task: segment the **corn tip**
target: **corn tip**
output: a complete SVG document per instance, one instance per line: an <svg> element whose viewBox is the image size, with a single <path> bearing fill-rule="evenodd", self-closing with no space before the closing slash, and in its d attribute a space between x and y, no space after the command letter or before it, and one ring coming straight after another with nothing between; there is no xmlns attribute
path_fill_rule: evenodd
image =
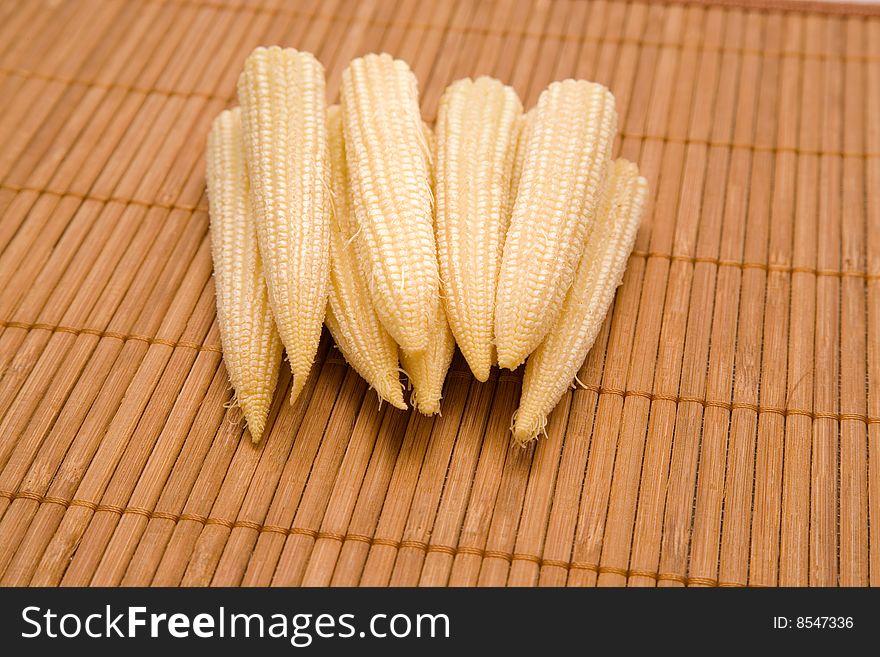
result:
<svg viewBox="0 0 880 657"><path fill-rule="evenodd" d="M542 415L537 415L532 412L524 412L519 408L514 414L511 427L514 443L523 448L536 439L542 433L546 433L547 417Z"/></svg>
<svg viewBox="0 0 880 657"><path fill-rule="evenodd" d="M512 371L515 370L525 361L526 357L513 354L503 353L499 352L498 359L498 366L503 369L507 369Z"/></svg>
<svg viewBox="0 0 880 657"><path fill-rule="evenodd" d="M491 366L479 365L473 365L469 364L470 369L473 375L478 381L482 382L486 382L489 378L491 370Z"/></svg>
<svg viewBox="0 0 880 657"><path fill-rule="evenodd" d="M294 405L300 396L306 384L308 378L307 374L298 374L294 371L292 379L290 398L290 404Z"/></svg>
<svg viewBox="0 0 880 657"><path fill-rule="evenodd" d="M402 410L407 410L408 407L404 399L402 387L399 380L397 380L392 383L390 382L386 389L381 391L376 390L380 398L386 401L395 408Z"/></svg>
<svg viewBox="0 0 880 657"><path fill-rule="evenodd" d="M421 403L413 399L413 406L420 414L430 417L439 414L440 408L439 400L435 400L431 399Z"/></svg>
<svg viewBox="0 0 880 657"><path fill-rule="evenodd" d="M251 436L251 440L255 444L259 443L264 432L269 410L269 406L264 399L245 397L239 395L238 400L239 405L246 420L247 428Z"/></svg>

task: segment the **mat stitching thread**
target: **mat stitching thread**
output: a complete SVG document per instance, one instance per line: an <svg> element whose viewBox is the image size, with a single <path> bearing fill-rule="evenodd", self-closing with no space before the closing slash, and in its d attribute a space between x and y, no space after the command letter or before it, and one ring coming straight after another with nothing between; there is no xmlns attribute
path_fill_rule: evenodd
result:
<svg viewBox="0 0 880 657"><path fill-rule="evenodd" d="M693 50L710 53L726 53L777 58L798 58L802 60L832 60L866 62L880 61L880 57L869 55L848 55L837 53L811 53L786 50L773 50L765 51L741 47L730 48L720 44L708 44L700 42L667 42L660 40L638 39L623 37L610 37L570 34L562 32L539 32L531 30L494 29L490 27L444 25L427 22L406 21L406 28L425 31L438 30L460 34L471 34L484 37L505 37L509 36L577 43L589 43L664 48L682 50ZM346 21L354 25L364 25L385 28L401 26L402 22L371 17L345 17L332 14L311 13L294 10L286 12L282 9L256 6L235 6L215 0L204 1L188 0L172 0L168 3L173 5L266 15L275 17L294 18L307 18L332 22ZM148 3L161 2L165 0L143 0Z"/></svg>
<svg viewBox="0 0 880 657"><path fill-rule="evenodd" d="M116 82L104 82L54 74L20 67L0 67L0 73L25 79L35 79L67 85L108 90L120 90L127 93L137 93L187 99L192 98L229 103L233 97L217 93L144 87ZM661 136L633 134L621 131L619 136L647 140L656 140L671 143L695 144L709 146L745 149L755 152L786 153L871 158L880 156L880 153L865 152L831 151L804 149L797 147L780 147L733 143L694 139L679 140ZM593 41L599 44L603 43L668 48L688 49L688 44L680 44L609 38L584 38L579 41ZM756 50L752 51L731 49L727 50L720 47L705 47L704 52L737 52L743 55L773 55ZM812 57L807 53L779 52L778 57L796 56L800 55L805 59ZM869 56L842 58L840 59L858 61ZM865 61L880 61L880 56ZM700 50L700 45L692 44L693 49ZM540 37L540 33L522 35ZM498 35L505 35L503 31L498 31Z"/></svg>
<svg viewBox="0 0 880 657"><path fill-rule="evenodd" d="M230 101L228 97L208 92L192 91L181 91L165 89L144 87L116 82L90 81L68 76L63 76L20 67L0 67L0 74L29 79L33 79L51 82L55 82L71 86L81 86L98 89L109 90L119 90L129 93L140 93L146 95L158 95L167 97L194 98L199 98L207 100L217 100L225 103Z"/></svg>
<svg viewBox="0 0 880 657"><path fill-rule="evenodd" d="M42 323L29 323L5 320L0 320L0 327L7 328L16 328L24 330L43 330L55 333L56 332L65 333L73 335L90 335L102 338L113 338L124 342L131 341L138 341L153 345L161 345L173 348L185 348L203 352L222 353L220 345L204 345L189 341L174 341L156 337L121 333L88 328L80 328Z"/></svg>
<svg viewBox="0 0 880 657"><path fill-rule="evenodd" d="M634 396L644 398L650 401L668 401L672 403L695 403L707 407L715 407L730 411L741 409L750 410L756 413L768 413L786 416L805 416L813 420L822 419L859 421L868 424L880 424L880 416L854 413L841 413L758 405L753 403L706 399L700 397L606 387L593 384L582 384L583 388L601 395L605 394L623 397ZM154 337L126 334L87 328L78 328L48 324L32 324L14 321L0 320L0 327L68 333L74 335L82 334L125 341L133 340L176 348L186 348L204 352L222 353L220 345L201 345L193 342L183 341L177 342ZM449 371L449 376L469 376L467 372ZM508 379L518 381L518 377L501 374Z"/></svg>
<svg viewBox="0 0 880 657"><path fill-rule="evenodd" d="M758 269L768 272L795 273L804 273L820 277L857 278L870 281L880 279L880 273L870 273L854 270L841 271L801 266L793 266L744 261L729 260L702 256L690 256L682 254L668 254L657 252L636 250L632 252L632 256L651 259L665 259L679 262L712 264L721 267L731 267L743 269ZM118 202L148 208L158 208L172 210L181 210L189 212L207 211L207 207L169 204L117 197L106 197L21 186L7 183L0 183L0 189L5 189L17 193L25 192L75 198L83 202L89 200L103 203Z"/></svg>
<svg viewBox="0 0 880 657"><path fill-rule="evenodd" d="M730 402L722 400L711 400L696 396L680 395L605 387L589 383L582 383L581 387L597 394L608 394L623 397L634 396L643 398L649 401L668 401L676 404L683 403L693 403L708 407L717 407L731 412L735 410L750 410L758 414L767 413L785 416L804 416L813 420L822 419L830 419L839 421L848 420L860 421L866 424L880 424L880 418L864 414L817 411L802 409L766 406L745 402Z"/></svg>
<svg viewBox="0 0 880 657"><path fill-rule="evenodd" d="M871 159L880 157L880 152L866 151L862 152L837 150L811 149L799 147L776 146L690 138L678 138L661 135L651 135L619 131L620 137L648 141L658 141L666 144L691 145L720 148L748 150L754 152L790 154L809 156L820 156L824 155L842 158L854 158Z"/></svg>
<svg viewBox="0 0 880 657"><path fill-rule="evenodd" d="M841 271L828 269L821 269L803 266L794 266L744 261L728 260L711 257L697 256L690 256L682 254L668 254L659 252L634 250L630 255L648 259L665 259L677 262L684 262L692 264L710 264L720 267L731 267L743 269L758 269L768 272L791 273L803 273L821 277L856 278L870 281L875 280L880 280L880 273L870 273L854 270L845 270Z"/></svg>
<svg viewBox="0 0 880 657"><path fill-rule="evenodd" d="M150 519L162 519L174 522L189 521L204 525L217 525L229 529L244 528L263 533L275 533L286 536L301 535L314 539L327 539L339 542L354 541L370 545L390 547L397 550L414 549L427 553L440 553L452 556L463 555L501 559L509 563L516 561L527 561L541 567L545 566L561 568L567 570L585 570L601 574L616 574L626 578L637 576L660 581L673 581L683 584L702 584L710 586L746 586L742 583L724 582L704 577L689 577L675 573L661 573L636 569L626 569L603 565L581 562L567 562L562 560L546 559L533 554L486 549L464 546L433 545L422 541L374 537L362 534L321 531L299 527L287 528L275 525L261 525L253 521L239 520L235 521L189 513L176 514L168 512L154 511L141 507L124 507L113 504L99 504L86 500L77 499L71 500L24 491L13 492L0 490L0 497L13 501L17 499L26 499L42 504L50 504L66 507L83 507L95 512L108 512L119 516L131 514Z"/></svg>
<svg viewBox="0 0 880 657"><path fill-rule="evenodd" d="M0 183L0 188L16 193L50 194L56 196L73 198L82 202L93 201L106 204L111 202L115 202L142 207L149 209L156 208L171 210L180 210L193 213L207 211L207 207L203 205L193 206L125 198L123 197L83 194L71 191L60 191L19 185L7 182Z"/></svg>
<svg viewBox="0 0 880 657"><path fill-rule="evenodd" d="M857 421L867 424L880 424L880 416L873 416L855 413L842 413L759 405L746 402L732 402L721 400L705 399L701 397L607 387L581 382L580 388L588 390L600 395L611 395L625 398L631 396L643 398L650 402L657 401L667 401L675 404L684 403L694 403L709 408L721 408L731 412L735 410L749 410L759 414L766 413L784 416L804 416L812 420L827 419L839 421ZM521 378L515 375L493 372L489 378L493 380L520 382ZM450 370L447 376L459 378L470 378L469 372Z"/></svg>

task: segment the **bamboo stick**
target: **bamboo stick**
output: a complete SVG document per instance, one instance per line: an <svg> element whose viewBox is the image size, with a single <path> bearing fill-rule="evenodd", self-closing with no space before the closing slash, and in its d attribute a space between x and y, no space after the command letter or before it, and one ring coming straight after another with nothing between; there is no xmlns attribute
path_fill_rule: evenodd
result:
<svg viewBox="0 0 880 657"><path fill-rule="evenodd" d="M112 196L115 183L122 177L148 135L152 137L144 147L148 151L156 148L158 139L149 132L168 97L160 94L147 94L137 91L124 94L122 107L109 115L109 129L104 123L104 130L98 129L97 142L81 140L61 167L52 177L49 186L82 195ZM137 78L132 77L131 85L136 78L146 89L172 86L180 72L180 57L187 53L186 43L192 43L192 39L186 40L186 30L191 29L195 11L188 7L180 7L178 12L144 68L142 61L131 65L139 71ZM196 67L204 63L207 50L202 50L197 53L189 52L189 65ZM126 70L123 76L127 80L132 71ZM163 134L161 126L158 135ZM169 75L162 74L171 71Z"/></svg>
<svg viewBox="0 0 880 657"><path fill-rule="evenodd" d="M840 586L867 586L869 582L868 489L867 445L868 427L857 419L843 419L840 424L840 462L839 505L840 565L839 580ZM842 414L867 415L867 314L866 310L867 288L866 281L845 279L841 281L840 376L839 408ZM866 240L860 238L867 230L865 200L865 162L859 158L848 157L843 159L841 225L841 266L852 266L866 271ZM866 142L864 104L861 97L866 85L863 68L851 60L844 63L843 82L843 108L843 148L858 147ZM845 42L843 50L848 57L856 58L865 54L865 28L859 20L847 19L844 26Z"/></svg>
<svg viewBox="0 0 880 657"><path fill-rule="evenodd" d="M827 417L817 417L813 420L810 495L810 562L809 583L813 586L837 586L839 579L838 549L838 483L840 472L840 421ZM818 413L839 413L839 400L841 336L840 317L841 280L822 277L815 280L816 294L813 365L815 374L812 408ZM816 223L816 266L821 269L841 268L841 242L843 171L843 158L826 153L819 158L819 211ZM828 102L818 137L821 150L833 153L842 150L844 73L843 62L835 58L824 61L821 94ZM842 20L829 16L824 25L826 51L844 53L844 34Z"/></svg>
<svg viewBox="0 0 880 657"><path fill-rule="evenodd" d="M749 584L772 585L777 582L779 553L783 445L786 419L775 413L759 413L751 544L749 568ZM787 372L789 320L788 306L790 297L791 274L771 270L767 275L760 391L760 405L784 408L787 403ZM787 265L792 262L792 243L797 157L787 151L776 155L769 239L769 263ZM801 61L793 59L783 62L780 77L777 148L797 147L800 106ZM802 26L798 17L789 17L784 23L782 40L785 48L796 52L802 43Z"/></svg>
<svg viewBox="0 0 880 657"><path fill-rule="evenodd" d="M463 399L461 406L456 406L434 425L435 430L429 443L414 496L410 506L390 580L392 586L418 586L423 567L432 546L449 546L446 537L435 529L438 518L444 517L444 506L469 484L466 473L472 472L481 441L473 437L483 435L496 379L491 377L487 383L468 381L466 376L451 376L446 386L445 397L450 400Z"/></svg>
<svg viewBox="0 0 880 657"><path fill-rule="evenodd" d="M389 434L393 436L394 420L390 409L386 407L381 414L381 420L376 431L371 430L353 434L340 467L318 534L305 536L313 539L313 545L300 546L294 534L289 536L279 559L272 581L273 585L301 584L305 586L328 585L337 558L369 466L370 458L377 441L384 442Z"/></svg>
<svg viewBox="0 0 880 657"><path fill-rule="evenodd" d="M65 28L65 37L57 47L48 49L40 65L41 70L48 69L60 77L68 78L79 74L85 63L92 56L108 56L101 48L114 43L114 30L127 30L127 22L134 14L135 7L121 3L112 2L99 5L94 12L79 11ZM59 109L61 113L69 114L76 105L78 91L56 80L32 78L25 81L18 93L14 105L10 108L0 129L0 176L4 175L10 166L14 163L37 130L44 125L53 110ZM70 98L69 91L73 91L74 98Z"/></svg>
<svg viewBox="0 0 880 657"><path fill-rule="evenodd" d="M662 383L654 391L677 392L683 399L705 398L706 375L715 283L713 266L703 263L682 269L679 263L672 262L665 311L670 313L670 321L661 332L660 363L657 376ZM662 550L659 562L659 573L686 577L697 474L697 461L702 443L709 461L709 450L717 453L716 438L717 425L700 436L704 420L702 403L682 400L676 407L669 468L678 475L670 480L664 512ZM675 243L683 245L682 252L704 256L717 254L729 157L727 149L689 149L685 168L684 188L701 181L699 196L686 195L681 202L676 227ZM714 88L711 96L696 97L696 106L704 106L707 110L693 125L689 134L695 139L728 138L732 131L733 109L737 97L741 58L721 53L710 83ZM723 20L721 41L708 40L710 46L720 43L741 47L744 22L741 15ZM688 294L686 317L676 318L677 293ZM671 335L678 332L685 336L680 350L664 348ZM706 171L704 175L689 176L690 165L694 162ZM658 581L658 586L677 585L671 578ZM670 352L677 352L674 357L667 359ZM703 189L712 191L704 196ZM668 379L676 381L671 387Z"/></svg>
<svg viewBox="0 0 880 657"><path fill-rule="evenodd" d="M93 389L108 377L112 384L102 388L95 398L64 459L52 478L48 490L48 495L69 499L75 493L92 502L112 472L116 447L130 429L130 424L138 418L164 366L145 361L143 369L137 369L147 350L146 344L133 341L124 343L103 341L96 348L102 356L91 363L101 363L83 383ZM61 522L77 525L81 519L88 519L90 510L86 507L65 508L49 505L40 508L3 576L5 582L20 584L26 583L41 563L41 572L48 572L52 565L66 562L66 551L76 546L76 539L62 533L54 534ZM189 224L199 228L190 231L189 239L180 239L166 267L153 294L147 295L143 313L133 325L134 329L147 334L155 332L171 300L165 298L163 283L173 290L179 285L200 244L203 251L202 260L207 258L208 245L203 226ZM186 286L170 310L188 314L210 271L203 262L195 261L191 276L202 277L202 284L197 286L195 296ZM127 328L120 319L115 326L111 320L111 330ZM130 384L131 390L120 407L123 396ZM100 442L105 433L114 440ZM22 514L15 514L14 518L22 523ZM124 301L119 310L126 314ZM40 489L50 482L40 481ZM175 317L170 321L182 321Z"/></svg>
<svg viewBox="0 0 880 657"><path fill-rule="evenodd" d="M264 449L255 449L246 445L243 441L230 467L230 472L224 480L210 513L211 517L230 521L239 513L245 491L252 485L258 487L263 483L254 477L258 464L264 460L260 457L265 453L266 460L277 458L279 449L288 452L290 437L274 432L275 439L271 445L267 439ZM178 563L187 566L180 583L185 586L204 586L209 584L222 554L223 547L228 537L230 528L224 523L204 525L190 554L176 553L170 556ZM326 423L335 403L345 370L339 365L334 365L328 361L322 369L301 424L300 431L307 436L311 436L315 451L326 430ZM306 452L305 463L311 463L316 451ZM164 575L164 569L160 568L157 577ZM174 566L171 570L179 570L179 566Z"/></svg>
<svg viewBox="0 0 880 657"><path fill-rule="evenodd" d="M144 360L145 364L152 358L160 364L165 358L165 368L121 455L98 503L109 510L86 515L82 524L72 528L71 533L77 544L77 551L67 564L48 564L45 559L40 575L47 584L84 585L89 583L101 558L107 542L121 515L112 509L127 507L132 492L141 476L161 434L163 424L172 422L174 399L201 398L208 386L219 361L219 352L201 352L188 348L175 349L163 344L150 345ZM210 281L204 287L182 333L176 336L170 331L160 329L159 336L172 342L178 339L198 344L205 340L214 321L213 286ZM56 579L63 567L64 573L63 579L50 581L50 575ZM80 486L76 498L81 499L85 492ZM219 340L214 329L214 344ZM183 418L173 417L181 423ZM184 390L190 395L184 397Z"/></svg>
<svg viewBox="0 0 880 657"><path fill-rule="evenodd" d="M703 414L703 434L700 446L691 556L687 574L690 583L707 585L719 581L718 568L726 460L729 448L730 409L707 406ZM706 183L709 189L719 186L726 191L723 198L710 205L719 211L717 233L701 230L697 253L706 257L741 257L743 238L752 199L736 186L734 181L749 181L752 174L753 154L743 149L735 149L730 154L729 166L722 181ZM740 142L754 140L757 121L760 87L754 83L770 73L763 68L764 63L758 54L765 39L765 16L753 13L744 17L743 46L757 54L742 57L736 99L718 101L718 108L723 111L726 103L733 111L729 131L720 130L721 136ZM733 386L737 315L740 311L739 304L715 302L710 332L707 336L711 350L702 358L710 364L705 373L705 385L692 391L711 399L731 399ZM740 298L742 272L735 269L696 264L695 269L695 289L699 282L698 274L711 275L715 280L708 280L710 300L691 300L691 309L713 303L711 296L720 300ZM683 379L682 393L692 395L687 390ZM716 149L711 149L710 156L719 157ZM725 578L724 583L737 582ZM745 577L737 583L745 583Z"/></svg>
<svg viewBox="0 0 880 657"><path fill-rule="evenodd" d="M205 398L193 423L193 429L188 433L150 516L128 514L122 518L101 564L95 574L95 579L111 578L123 586L148 585L157 567L190 491L197 485L202 466L208 471L215 460L223 460L223 454L235 448L232 439L223 441L224 429L235 430L242 416L238 410L224 410L225 402L228 398L228 377L224 368L220 366L215 373ZM277 396L269 417L275 418L280 401ZM283 390L286 385L283 372L279 379L279 385Z"/></svg>
<svg viewBox="0 0 880 657"><path fill-rule="evenodd" d="M26 7L10 5L8 11L4 16L4 20L0 22L0 56L5 61L13 59L10 55L23 41L27 41L30 34L34 33L42 27L42 22L48 20L50 13L42 10L39 6L30 4Z"/></svg>
<svg viewBox="0 0 880 657"><path fill-rule="evenodd" d="M868 282L867 297L867 355L868 411L874 418L880 414L880 281L874 279ZM866 66L866 80L864 109L866 117L877 116L880 112L880 28L878 21L872 21L866 27L866 38L867 54L873 57L873 63ZM868 425L868 520L880 517L880 478L877 471L877 465L880 461L880 423L873 422ZM867 219L865 227L865 241L867 256L866 271L880 273L880 201L875 194L866 194ZM876 157L865 162L865 190L880 188L880 162ZM880 128L875 121L867 121L863 143L866 149L880 149ZM869 581L872 586L880 583L880 560L872 553L869 560ZM872 522L869 531L869 545L880 545L880 523Z"/></svg>
<svg viewBox="0 0 880 657"><path fill-rule="evenodd" d="M466 511L463 507L458 513L463 515L463 522L455 523L455 540L442 543L458 547L454 556L442 552L430 553L426 559L421 577L420 585L446 585L455 586L476 585L492 517L501 483L505 461L513 449L509 437L509 420L514 410L521 380L519 375L501 374L497 383L476 468L470 488L469 498L463 498L459 504L466 502ZM435 535L439 530L447 534L456 516L444 514L435 528Z"/></svg>
<svg viewBox="0 0 880 657"><path fill-rule="evenodd" d="M747 583L749 579L749 554L747 548L751 532L758 420L755 409L758 405L765 309L766 271L756 268L742 271L738 295L740 299L735 337L734 372L731 410L724 493L718 578L721 583ZM774 155L769 152L755 152L752 157L752 166L748 192L748 208L742 229L733 221L725 221L725 228L730 238L722 241L722 254L743 257L755 262L768 263L769 226L773 189ZM761 78L753 143L770 148L775 142L780 116L777 108L779 103L780 61L765 56L761 65ZM763 49L779 49L783 23L781 16L766 16L763 40ZM719 269L719 293L729 290L732 296L737 273ZM716 320L715 325L726 328L726 323ZM741 246L735 242L739 235Z"/></svg>
<svg viewBox="0 0 880 657"><path fill-rule="evenodd" d="M41 60L46 57L46 51L52 51L52 45L61 42L62 46L71 45L59 37L67 23L75 20L74 13L76 8L74 3L65 3L53 11L43 11L33 24L26 26L21 36L4 55L4 63L11 67L34 70L41 64ZM28 81L20 76L8 76L0 86L0 110L6 111ZM57 60L51 63L57 64ZM56 53L51 52L50 56Z"/></svg>
<svg viewBox="0 0 880 657"><path fill-rule="evenodd" d="M46 181L37 177L36 173L41 170L54 169L88 121L92 120L101 100L106 96L107 89L78 84L69 84L67 95L57 105L51 116L41 127L0 179L18 185L31 185L43 189ZM149 45L143 42L159 12L159 5L152 4L142 7L138 15L133 15L130 25L113 25L118 31L116 38L104 38L98 45L75 75L84 80L100 79L105 70L122 66L137 45L149 51ZM114 52L113 58L107 55Z"/></svg>
<svg viewBox="0 0 880 657"><path fill-rule="evenodd" d="M358 582L370 547L361 537L374 537L377 522L394 473L395 460L399 454L402 460L412 457L420 464L419 447L411 442L404 442L408 421L414 414L389 409L386 414L386 420L376 440L358 497L336 559L325 559L325 569L321 569L310 566L307 570L309 577L303 580L304 585L313 585L323 580L333 586L355 586ZM320 550L316 549L312 559L320 555Z"/></svg>
<svg viewBox="0 0 880 657"><path fill-rule="evenodd" d="M612 484L612 474L620 448L618 428L630 412L625 406L647 401L636 398L602 395L599 402L585 477L571 561L584 566L569 572L568 585L596 585ZM675 116L686 117L693 72L686 67L675 74L680 82L677 94L652 82L656 66L660 75L672 76L679 66L679 52L652 47L624 47L614 77L613 88L627 111L624 127L631 132L641 132L641 126L651 126L653 121L665 125L671 110ZM638 307L639 299L651 298L649 285L657 285L665 269L633 261L617 294L602 386L613 389L623 389L629 385L630 353L638 361L636 346L645 339L639 337L637 320L650 323L650 317L643 319ZM675 202L663 184L668 171L673 182L681 166L682 151L660 143L639 155L640 142L623 139L620 154L638 161L643 175L661 187L651 192L656 204L649 200L645 215L648 223L653 216L673 216ZM685 28L681 11L666 22L642 11L639 21L644 32L630 33L634 40L656 38L658 33L679 37ZM656 227L653 221L639 231L635 248L646 248L654 244ZM702 22L702 14L689 9L686 24L691 31L698 29ZM635 29L630 15L624 25L627 30ZM639 375L650 375L650 369L646 365ZM664 175L657 175L662 160ZM619 326L627 326L621 331L615 329Z"/></svg>
<svg viewBox="0 0 880 657"><path fill-rule="evenodd" d="M169 477L176 460L182 452L183 444L190 432L195 431L195 424L200 408L207 403L211 387L218 371L220 357L217 352L200 352L196 358L193 368L175 401L175 405L161 431L152 429L158 436L152 453L135 480L135 487L126 503L126 508L153 511L163 485ZM81 560L91 559L92 568L79 567L81 580L95 586L118 586L136 546L131 537L139 528L131 525L145 525L147 517L142 513L122 513L111 512L105 517L101 536L95 539L99 546L89 551ZM74 559L61 582L73 581L78 565ZM220 337L213 325L206 339L216 343ZM98 531L92 529L95 525L94 520L87 531ZM86 551L78 550L75 559Z"/></svg>
<svg viewBox="0 0 880 657"><path fill-rule="evenodd" d="M779 585L807 585L809 581L809 564L810 498L804 493L810 489L811 465L811 441L805 437L812 435L812 419L804 416L788 416L785 423L779 578ZM795 270L791 278L790 330L788 345L788 379L786 400L787 406L814 410L814 368L816 292L816 279L809 275ZM817 217L820 183L819 156L812 153L801 153L797 162L797 183L791 265L798 267L815 267L817 263ZM797 145L803 148L819 150L824 107L820 101L823 88L822 62L807 59L804 64L801 92L802 111ZM808 16L804 22L804 48L807 53L825 48L825 36L821 21Z"/></svg>
<svg viewBox="0 0 880 657"><path fill-rule="evenodd" d="M99 98L97 109L88 117L82 130L73 135L70 143L60 143L55 157L40 165L26 180L36 186L69 191L82 195L88 193L93 182L146 97L145 93L132 89L150 89L155 83L156 78L172 56L180 39L184 38L183 30L176 26L186 22L188 15L177 8L162 6L159 14L153 18L145 35L135 42L141 51L150 53L150 58L126 57L125 47L118 61L111 60L96 77L98 85L119 85L108 88L96 88L92 90ZM84 182L74 189L70 184L78 174ZM19 184L26 182L18 179Z"/></svg>
<svg viewBox="0 0 880 657"><path fill-rule="evenodd" d="M40 318L55 324L74 326L88 324L105 330L110 319L107 308L112 311L134 276L136 263L140 261L159 232L158 222L141 223L146 213L143 209L132 206L125 210L121 204L108 204L98 221L107 229L102 235L109 246L95 255L86 253L94 265L86 270L83 284L72 289L56 288ZM3 333L0 348L14 350L18 353L30 354L27 361L16 367L8 368L0 385L0 399L4 411L15 395L14 412L6 414L0 427L10 436L19 434L33 412L37 400L44 397L54 402L42 405L40 411L51 425L67 395L85 365L83 359L70 361L60 376L56 376L56 364L66 357L68 350L75 344L88 345L96 343L95 337L43 331L30 332L24 329L10 328ZM105 304L95 309L109 278L121 262L130 267L115 277L115 291L104 295ZM10 439L0 451L0 463L5 467L14 443ZM77 405L71 407L71 412L85 414L89 406ZM67 305L52 302L65 299L69 293ZM70 417L64 426L74 427ZM0 509L4 509L8 501L0 501ZM79 350L86 359L90 351ZM8 383L11 376L17 376L19 380Z"/></svg>
<svg viewBox="0 0 880 657"><path fill-rule="evenodd" d="M538 487L547 487L549 482L540 478L547 469L544 460L550 460L555 465L558 461L558 452L561 445L561 432L558 428L549 434L548 438L538 447L534 442L524 449L513 446L505 461L495 505L491 515L491 523L487 532L484 554L475 580L478 586L503 586L507 581L511 560L508 556L513 551L521 521L526 487L532 468L536 470L534 475ZM558 414L564 414L568 410L563 403ZM550 482L555 472L550 472Z"/></svg>
<svg viewBox="0 0 880 657"><path fill-rule="evenodd" d="M428 459L436 456L428 447L435 441L442 441L451 431L444 429L450 425L459 426L467 386L456 373L452 373L444 391L444 403L450 410L438 418L427 418L417 413L410 413L410 425L407 429L380 515L377 521L374 542L366 548L359 582L360 586L389 586L405 532L408 518L413 512L413 504L418 494L422 471L429 465Z"/></svg>

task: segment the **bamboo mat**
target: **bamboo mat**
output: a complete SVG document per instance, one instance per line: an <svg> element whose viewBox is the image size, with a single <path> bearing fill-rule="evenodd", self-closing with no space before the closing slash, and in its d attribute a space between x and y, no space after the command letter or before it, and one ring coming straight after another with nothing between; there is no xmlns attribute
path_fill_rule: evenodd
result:
<svg viewBox="0 0 880 657"><path fill-rule="evenodd" d="M561 0L303 1L259 0L5 0L0 12L0 585L867 585L880 579L880 267L880 16L868 7L757 5ZM579 376L584 386L567 394L551 418L547 438L525 450L511 447L508 428L519 394L521 373L504 373L480 385L457 356L445 387L442 418L434 420L384 407L340 358L326 334L308 388L294 408L286 402L289 374L282 374L265 443L254 449L230 400L214 317L202 156L209 122L234 100L235 78L248 51L273 42L316 52L327 68L329 93L335 98L343 66L358 53L385 50L410 62L422 84L424 114L431 120L442 89L453 79L486 72L514 85L529 106L550 80L573 76L602 81L618 96L622 133L616 151L639 164L652 189L647 214L615 305Z"/></svg>

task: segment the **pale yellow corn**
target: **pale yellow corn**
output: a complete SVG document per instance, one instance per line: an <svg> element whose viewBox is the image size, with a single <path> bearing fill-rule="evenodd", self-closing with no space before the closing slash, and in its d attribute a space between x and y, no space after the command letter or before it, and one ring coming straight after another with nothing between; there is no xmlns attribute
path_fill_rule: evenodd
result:
<svg viewBox="0 0 880 657"><path fill-rule="evenodd" d="M613 95L601 85L584 81L567 80L553 83L541 94L529 127L518 191L505 244L496 300L495 335L499 366L514 369L537 347L557 320L567 291L572 282L585 241L599 202L616 127L616 115Z"/></svg>
<svg viewBox="0 0 880 657"><path fill-rule="evenodd" d="M240 109L223 111L214 121L208 138L206 158L206 172L218 323L225 365L239 405L243 412L253 441L258 443L264 430L277 381L282 347L272 316L258 247L242 138Z"/></svg>
<svg viewBox="0 0 880 657"><path fill-rule="evenodd" d="M423 414L429 416L439 413L444 381L455 350L455 341L448 325L442 305L437 305L431 324L431 340L425 350L414 353L401 352L401 361L404 369L413 388L411 402L414 408Z"/></svg>
<svg viewBox="0 0 880 657"><path fill-rule="evenodd" d="M436 238L442 285L442 296L451 331L474 375L480 381L487 381L494 360L493 331L495 296L505 237L509 221L512 176L522 109L521 102L513 89L492 78L481 77L476 80L467 79L459 80L448 87L439 103L434 154Z"/></svg>
<svg viewBox="0 0 880 657"><path fill-rule="evenodd" d="M508 226L509 228L509 218L512 214L513 209L518 192L519 184L521 179L525 150L529 135L531 121L535 111L531 110L518 118L516 147L510 183L510 189L507 202Z"/></svg>
<svg viewBox="0 0 880 657"><path fill-rule="evenodd" d="M297 399L305 384L318 347L328 297L330 204L329 197L329 156L327 138L324 72L321 64L310 54L290 49L256 48L247 59L238 83L247 159L254 199L259 244L264 263L271 307L293 374L291 403Z"/></svg>
<svg viewBox="0 0 880 657"><path fill-rule="evenodd" d="M331 220L329 300L325 322L346 361L374 388L380 398L401 409L406 409L399 377L397 345L381 324L372 306L351 242L356 229L351 216L341 112L337 105L328 108L327 118L331 163L331 182L333 215Z"/></svg>
<svg viewBox="0 0 880 657"><path fill-rule="evenodd" d="M430 323L431 339L427 348L421 351L408 353L401 349L401 360L408 377L409 382L412 387L411 402L418 412L429 416L440 413L440 403L445 377L454 354L455 344L442 304L437 304L435 314ZM423 123L424 138L433 151L435 143L435 135L429 126Z"/></svg>
<svg viewBox="0 0 880 657"><path fill-rule="evenodd" d="M645 179L639 176L636 164L617 159L612 165L608 184L597 220L590 234L573 284L568 293L559 319L544 341L527 360L519 409L514 416L514 439L520 443L528 442L543 431L550 411L554 408L576 376L601 327L613 299L616 288L621 282L644 208L647 186Z"/></svg>
<svg viewBox="0 0 880 657"><path fill-rule="evenodd" d="M383 325L405 351L415 352L425 349L431 338L430 330L439 302L439 279L433 225L430 179L430 155L419 110L417 81L407 64L386 54L374 54L353 60L343 73L341 92L345 141L354 212L358 227L355 239L356 250L374 306Z"/></svg>

